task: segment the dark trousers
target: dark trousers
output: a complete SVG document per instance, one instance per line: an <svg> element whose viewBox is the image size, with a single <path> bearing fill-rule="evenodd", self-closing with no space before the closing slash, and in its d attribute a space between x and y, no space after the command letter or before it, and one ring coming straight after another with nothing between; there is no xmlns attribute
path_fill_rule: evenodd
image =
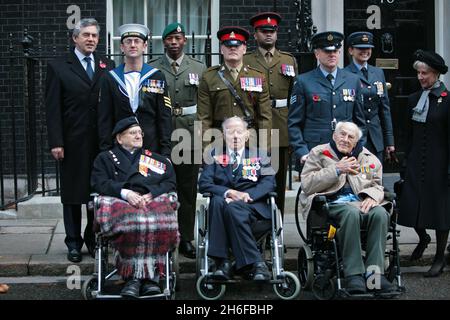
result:
<svg viewBox="0 0 450 320"><path fill-rule="evenodd" d="M264 219L251 206L241 201L236 201L226 204L224 197L214 196L211 200L209 211L209 243L208 255L217 258L228 258L229 247L236 259L236 270L248 265L262 261L261 254L257 247L255 238L252 232L251 226L257 219Z"/></svg>
<svg viewBox="0 0 450 320"><path fill-rule="evenodd" d="M277 195L276 202L277 206L281 213L282 218L284 218L285 197L286 189L287 172L289 156L288 151L288 147L279 147L279 167L275 177L276 181L276 191Z"/></svg>
<svg viewBox="0 0 450 320"><path fill-rule="evenodd" d="M380 152L376 151L376 149L369 135L367 138L367 141L365 147L380 160L380 161L383 165L383 156L384 150L383 150Z"/></svg>
<svg viewBox="0 0 450 320"><path fill-rule="evenodd" d="M194 225L197 194L197 184L199 169L199 165L195 164L180 164L174 166L176 174L178 199L180 203L180 207L178 210L178 218L179 230L181 238L181 241L190 241L194 239Z"/></svg>
<svg viewBox="0 0 450 320"><path fill-rule="evenodd" d="M93 243L95 240L93 229L93 222L94 214L93 210L89 210L88 206L86 206L87 212L87 223L86 227L84 231L84 241L81 235L82 213L81 204L63 204L63 214L66 237L65 238L65 242L69 250L69 251L74 249L81 250L84 242L88 243Z"/></svg>

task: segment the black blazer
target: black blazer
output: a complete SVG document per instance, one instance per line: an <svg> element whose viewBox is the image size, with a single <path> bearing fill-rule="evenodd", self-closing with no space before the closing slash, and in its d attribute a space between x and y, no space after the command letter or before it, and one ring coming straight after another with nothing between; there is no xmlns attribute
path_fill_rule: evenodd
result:
<svg viewBox="0 0 450 320"><path fill-rule="evenodd" d="M117 145L110 150L102 152L95 158L92 174L91 183L93 190L99 194L121 198L120 192L122 188L133 190L142 194L151 193L154 198L164 193L171 192L176 190L176 181L174 169L170 161L166 158L158 154L145 149L137 150L138 154L132 161L126 156L125 151ZM153 161L152 169L148 169L143 173L141 165L144 157L146 162Z"/></svg>
<svg viewBox="0 0 450 320"><path fill-rule="evenodd" d="M94 52L95 72L92 82L89 78L73 49L66 57L49 62L47 67L46 90L45 100L49 148L64 147L65 157L61 164L61 199L63 204L80 204L89 202L90 186L90 174L93 161L98 153L97 114L99 90L102 78L110 69L114 68L114 62Z"/></svg>

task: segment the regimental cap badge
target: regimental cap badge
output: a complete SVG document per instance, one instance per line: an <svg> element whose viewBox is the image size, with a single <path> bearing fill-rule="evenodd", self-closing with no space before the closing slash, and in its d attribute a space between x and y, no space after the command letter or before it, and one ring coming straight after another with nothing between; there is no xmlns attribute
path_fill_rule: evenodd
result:
<svg viewBox="0 0 450 320"><path fill-rule="evenodd" d="M268 16L267 21L270 25L271 20L270 16L269 18Z"/></svg>
<svg viewBox="0 0 450 320"><path fill-rule="evenodd" d="M332 34L329 34L327 38L328 41L333 41L334 38Z"/></svg>
<svg viewBox="0 0 450 320"><path fill-rule="evenodd" d="M233 32L230 33L230 38L236 38L235 33Z"/></svg>
<svg viewBox="0 0 450 320"><path fill-rule="evenodd" d="M365 34L364 34L361 39L363 42L368 42L369 41L369 37Z"/></svg>
<svg viewBox="0 0 450 320"><path fill-rule="evenodd" d="M181 32L182 30L179 24L176 29L177 32Z"/></svg>

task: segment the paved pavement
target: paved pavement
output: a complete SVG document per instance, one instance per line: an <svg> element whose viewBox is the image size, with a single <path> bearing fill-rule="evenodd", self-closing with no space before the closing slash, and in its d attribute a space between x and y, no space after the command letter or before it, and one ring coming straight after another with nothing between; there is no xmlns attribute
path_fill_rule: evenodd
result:
<svg viewBox="0 0 450 320"><path fill-rule="evenodd" d="M47 276L63 276L67 274L67 268L73 264L66 259L67 250L64 241L64 226L62 218L46 219L16 219L14 212L3 212L3 219L0 219L0 277ZM298 248L302 245L302 241L297 231L293 210L286 212L284 226L284 238L287 249L285 268L289 270L296 270L296 263ZM399 241L400 245L401 263L405 266L411 266L407 258L411 253L417 243L418 239L413 229L399 226L400 236ZM87 249L82 247L83 260L79 265L84 276L92 273L94 260L88 256ZM434 232L431 232L432 241L421 260L414 264L418 265L425 265L430 264L435 249ZM190 273L195 271L194 261L180 256L179 260L181 273ZM385 176L386 187L390 188L392 184L398 177L394 175ZM295 198L295 191L290 191L287 200L293 202ZM293 190L297 189L296 183Z"/></svg>

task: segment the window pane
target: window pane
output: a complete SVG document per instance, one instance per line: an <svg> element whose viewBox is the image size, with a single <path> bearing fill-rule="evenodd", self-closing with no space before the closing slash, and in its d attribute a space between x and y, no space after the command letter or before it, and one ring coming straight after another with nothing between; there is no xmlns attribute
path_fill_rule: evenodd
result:
<svg viewBox="0 0 450 320"><path fill-rule="evenodd" d="M152 36L162 36L165 27L172 22L176 22L177 8L177 0L150 0L147 2L148 22L148 27L150 28ZM161 54L164 52L163 45L161 40L153 40L151 44L151 49L154 54Z"/></svg>
<svg viewBox="0 0 450 320"><path fill-rule="evenodd" d="M114 0L113 7L113 27L114 25L113 34L115 36L120 36L118 33L118 27L123 24L130 23L138 23L143 24L145 23L144 18L144 13L143 6L144 4L142 0Z"/></svg>
<svg viewBox="0 0 450 320"><path fill-rule="evenodd" d="M206 35L208 27L209 9L209 0L193 0L189 1L181 1L181 12L182 14L181 19L181 23L185 26L187 34L192 34L193 31L197 35Z"/></svg>

